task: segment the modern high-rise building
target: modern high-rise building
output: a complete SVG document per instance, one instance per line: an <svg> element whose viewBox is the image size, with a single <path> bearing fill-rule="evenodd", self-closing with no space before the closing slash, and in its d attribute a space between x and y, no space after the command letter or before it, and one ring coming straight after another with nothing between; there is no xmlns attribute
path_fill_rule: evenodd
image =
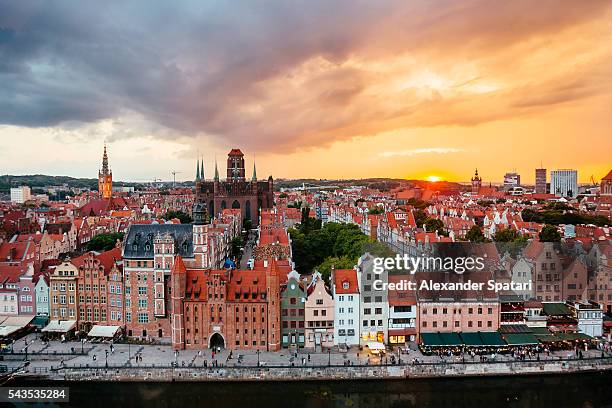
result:
<svg viewBox="0 0 612 408"><path fill-rule="evenodd" d="M577 170L568 169L552 170L551 173L551 178L550 193L560 197L568 197L575 198L578 194L577 174Z"/></svg>
<svg viewBox="0 0 612 408"><path fill-rule="evenodd" d="M99 172L98 179L98 190L101 198L106 199L110 199L112 196L112 172L109 168L108 163L108 157L107 153L106 146L104 146L104 151L103 155L102 168Z"/></svg>
<svg viewBox="0 0 612 408"><path fill-rule="evenodd" d="M22 204L29 200L31 200L31 190L29 186L19 186L21 187L11 188L10 191L11 201L15 203Z"/></svg>
<svg viewBox="0 0 612 408"><path fill-rule="evenodd" d="M547 192L547 175L546 171L548 171L544 168L539 168L535 169L535 193L538 194L546 194Z"/></svg>
<svg viewBox="0 0 612 408"><path fill-rule="evenodd" d="M504 175L504 182L503 180L504 189L509 189L515 187L520 186L520 176L518 173L514 172L509 172Z"/></svg>

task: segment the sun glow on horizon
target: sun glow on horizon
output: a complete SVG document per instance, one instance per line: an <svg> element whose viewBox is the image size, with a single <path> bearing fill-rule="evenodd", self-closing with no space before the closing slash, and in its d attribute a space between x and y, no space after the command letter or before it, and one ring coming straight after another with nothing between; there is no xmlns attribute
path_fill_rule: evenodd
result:
<svg viewBox="0 0 612 408"><path fill-rule="evenodd" d="M427 181L432 182L437 182L441 180L441 178L439 176L431 175L427 177Z"/></svg>

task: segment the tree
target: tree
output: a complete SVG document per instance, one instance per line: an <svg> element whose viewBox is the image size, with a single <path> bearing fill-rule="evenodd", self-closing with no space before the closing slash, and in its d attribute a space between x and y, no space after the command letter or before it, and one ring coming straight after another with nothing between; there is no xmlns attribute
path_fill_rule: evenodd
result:
<svg viewBox="0 0 612 408"><path fill-rule="evenodd" d="M466 234L465 238L469 241L472 242L484 242L485 238L483 233L481 229L478 225L473 225L470 229Z"/></svg>
<svg viewBox="0 0 612 408"><path fill-rule="evenodd" d="M253 228L253 224L251 220L249 219L244 219L243 222L243 230L244 228L247 232L249 231Z"/></svg>
<svg viewBox="0 0 612 408"><path fill-rule="evenodd" d="M426 208L430 205L430 203L426 201L412 197L407 200L407 204L408 204L414 207L414 208L422 210Z"/></svg>
<svg viewBox="0 0 612 408"><path fill-rule="evenodd" d="M434 218L427 218L425 221L425 228L427 232L435 232L433 231L443 232L444 230L444 225L442 221L442 220Z"/></svg>
<svg viewBox="0 0 612 408"><path fill-rule="evenodd" d="M507 228L505 229L497 230L494 235L493 240L493 241L500 242L512 242L516 240L519 236L519 235L516 230L515 230Z"/></svg>
<svg viewBox="0 0 612 408"><path fill-rule="evenodd" d="M236 258L240 257L241 253L241 249L244 245L244 241L242 237L243 236L237 236L232 239L231 244L231 248L232 246L231 252L233 257Z"/></svg>
<svg viewBox="0 0 612 408"><path fill-rule="evenodd" d="M124 233L106 233L104 234L99 234L94 237L87 243L86 248L87 251L106 251L110 250L115 247L117 240L122 241L124 236Z"/></svg>
<svg viewBox="0 0 612 408"><path fill-rule="evenodd" d="M372 240L362 232L358 226L354 224L327 223L321 227L319 222L313 226L319 228L304 227L314 220L309 221L305 218L302 223L289 231L291 239L293 258L296 264L296 271L305 274L311 273L315 267L321 265L329 258L335 258L342 261L342 265L351 264L351 268L357 261L358 257L364 253L366 245L372 245Z"/></svg>
<svg viewBox="0 0 612 408"><path fill-rule="evenodd" d="M296 201L296 202L288 204L287 207L290 208L298 208L298 209L302 207L302 201Z"/></svg>
<svg viewBox="0 0 612 408"><path fill-rule="evenodd" d="M179 219L182 225L183 224L189 224L193 222L193 221L192 217L184 212L180 211L168 211L163 217L164 220Z"/></svg>
<svg viewBox="0 0 612 408"><path fill-rule="evenodd" d="M325 280L329 282L331 275L331 268L338 269L352 269L356 263L351 258L344 256L339 258L337 257L329 257L325 259L322 263L315 267L316 270L320 272Z"/></svg>
<svg viewBox="0 0 612 408"><path fill-rule="evenodd" d="M311 231L321 229L321 225L322 225L321 221L314 218L310 217L310 207L304 207L301 211L301 222L297 227L302 233L307 234Z"/></svg>
<svg viewBox="0 0 612 408"><path fill-rule="evenodd" d="M376 206L368 210L368 214L374 215L379 214L383 214L385 213L384 208Z"/></svg>
<svg viewBox="0 0 612 408"><path fill-rule="evenodd" d="M426 213L421 209L417 209L417 210L413 212L413 213L417 227L422 227L428 217Z"/></svg>
<svg viewBox="0 0 612 408"><path fill-rule="evenodd" d="M556 227L552 225L545 225L542 229L539 234L539 240L542 242L560 242L561 240L561 235Z"/></svg>

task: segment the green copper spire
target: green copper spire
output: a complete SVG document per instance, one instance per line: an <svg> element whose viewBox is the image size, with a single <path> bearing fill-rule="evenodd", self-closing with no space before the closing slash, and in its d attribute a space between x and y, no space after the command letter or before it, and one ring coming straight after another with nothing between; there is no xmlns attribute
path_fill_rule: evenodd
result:
<svg viewBox="0 0 612 408"><path fill-rule="evenodd" d="M256 169L256 165L254 160L253 169L252 181L257 181Z"/></svg>
<svg viewBox="0 0 612 408"><path fill-rule="evenodd" d="M205 181L204 163L203 157L202 155L201 162L201 169L200 176L202 181Z"/></svg>
<svg viewBox="0 0 612 408"><path fill-rule="evenodd" d="M219 174L217 164L216 157L215 160L215 170L214 181L219 181Z"/></svg>
<svg viewBox="0 0 612 408"><path fill-rule="evenodd" d="M196 176L195 180L198 181L200 181L200 163L198 158L197 163L196 172Z"/></svg>

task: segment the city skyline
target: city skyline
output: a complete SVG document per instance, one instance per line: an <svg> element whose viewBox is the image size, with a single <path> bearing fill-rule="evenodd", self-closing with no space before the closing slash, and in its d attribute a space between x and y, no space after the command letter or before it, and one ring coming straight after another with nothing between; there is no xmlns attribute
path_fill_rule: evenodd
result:
<svg viewBox="0 0 612 408"><path fill-rule="evenodd" d="M505 172L516 169L524 183L534 184L534 168L577 169L580 184L603 177L609 169L609 120L612 103L612 47L606 39L612 33L611 4L606 1L528 4L518 1L502 6L477 0L463 3L418 1L407 3L310 2L308 8L187 2L178 6L110 3L102 7L86 4L1 2L0 35L0 117L0 174L41 174L93 177L98 170L103 143L107 141L116 180L134 181L171 180L175 170L178 180L193 180L196 158L203 155L208 176L213 171L214 161L235 146L246 152L249 169L255 156L260 177L299 178L358 178L381 177L468 181L477 166L485 182L500 182Z"/></svg>

